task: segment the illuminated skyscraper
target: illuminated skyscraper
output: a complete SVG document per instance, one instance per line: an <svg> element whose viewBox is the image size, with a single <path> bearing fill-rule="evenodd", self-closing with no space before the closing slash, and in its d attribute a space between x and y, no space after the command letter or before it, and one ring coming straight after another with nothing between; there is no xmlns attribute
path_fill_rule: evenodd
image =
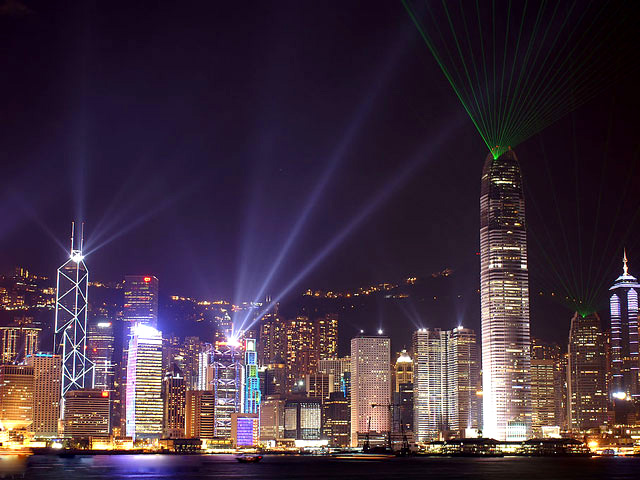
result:
<svg viewBox="0 0 640 480"><path fill-rule="evenodd" d="M611 329L611 369L612 373L610 393L612 399L617 400L628 398L640 400L640 368L638 314L638 296L640 292L640 284L628 271L626 250L623 259L623 274L616 279L614 284L610 289L611 294L610 301Z"/></svg>
<svg viewBox="0 0 640 480"><path fill-rule="evenodd" d="M299 316L288 321L286 334L287 338L287 351L286 364L288 371L288 387L290 391L295 383L306 375L314 372L317 366L317 359L315 323L305 316Z"/></svg>
<svg viewBox="0 0 640 480"><path fill-rule="evenodd" d="M186 386L184 377L178 368L175 366L164 376L163 385L164 423L164 438L185 438L185 420Z"/></svg>
<svg viewBox="0 0 640 480"><path fill-rule="evenodd" d="M338 353L338 314L326 314L325 316L317 318L315 322L316 344L316 354L317 360L327 359L336 357Z"/></svg>
<svg viewBox="0 0 640 480"><path fill-rule="evenodd" d="M452 429L462 433L468 429L478 429L478 385L480 381L480 365L477 341L475 331L471 329L460 326L450 332L448 353L449 387L454 390L454 413L451 422Z"/></svg>
<svg viewBox="0 0 640 480"><path fill-rule="evenodd" d="M275 312L265 315L261 321L260 328L260 334L258 346L258 350L259 366L265 366L271 364L277 358L284 359L287 355L287 322L277 313L277 307Z"/></svg>
<svg viewBox="0 0 640 480"><path fill-rule="evenodd" d="M530 347L529 299L524 191L519 164L515 154L510 148L496 160L490 153L485 162L482 176L480 205L481 215L480 228L482 355L483 381L483 432L485 436L501 440L521 438L530 432L531 420L530 377Z"/></svg>
<svg viewBox="0 0 640 480"><path fill-rule="evenodd" d="M161 332L152 327L145 325L137 325L132 328L132 334L128 350L126 397L126 427L127 435L135 439L142 438L158 438L162 432L163 413L162 390L162 336Z"/></svg>
<svg viewBox="0 0 640 480"><path fill-rule="evenodd" d="M158 315L158 289L159 281L155 276L149 275L126 275L124 286L124 321L133 324L138 324L147 325L157 329Z"/></svg>
<svg viewBox="0 0 640 480"><path fill-rule="evenodd" d="M351 383L350 379L351 359L348 355L346 357L322 359L318 361L318 373L329 374L333 375L334 381L334 392L342 391L347 399L350 400L351 389L350 388Z"/></svg>
<svg viewBox="0 0 640 480"><path fill-rule="evenodd" d="M61 355L62 361L62 399L63 405L66 393L70 390L92 388L93 384L93 367L91 361L86 357L87 310L88 298L88 272L82 252L83 242L83 234L77 249L74 240L74 224L72 224L70 258L57 270L56 302L54 340L54 353Z"/></svg>
<svg viewBox="0 0 640 480"><path fill-rule="evenodd" d="M104 318L99 317L90 321L88 326L87 343L87 356L93 362L94 368L94 388L102 390L112 390L114 383L115 367L113 361L115 337L112 322Z"/></svg>
<svg viewBox="0 0 640 480"><path fill-rule="evenodd" d="M8 364L13 363L18 363L24 360L27 356L35 354L38 351L40 328L17 325L15 326L6 326L0 327L0 363Z"/></svg>
<svg viewBox="0 0 640 480"><path fill-rule="evenodd" d="M596 313L584 316L576 312L572 318L570 327L568 351L567 383L568 409L568 426L571 431L581 432L591 429L596 429L606 424L607 418L606 361L605 355L604 339L600 324L600 319Z"/></svg>
<svg viewBox="0 0 640 480"><path fill-rule="evenodd" d="M21 365L0 365L0 422L4 430L25 429L29 427L33 421L33 409L34 373L33 367Z"/></svg>
<svg viewBox="0 0 640 480"><path fill-rule="evenodd" d="M185 408L186 424L186 434L187 438L213 439L215 435L215 424L214 420L215 412L215 400L213 391L201 390L186 391L186 404Z"/></svg>
<svg viewBox="0 0 640 480"><path fill-rule="evenodd" d="M245 387L243 413L252 414L258 414L261 400L260 380L258 376L256 341L255 339L245 339L245 362L244 389Z"/></svg>
<svg viewBox="0 0 640 480"><path fill-rule="evenodd" d="M387 434L390 429L389 407L391 403L390 338L382 336L366 336L362 335L351 339L351 446L357 446L360 438L371 431L380 434Z"/></svg>
<svg viewBox="0 0 640 480"><path fill-rule="evenodd" d="M564 413L562 412L563 404L566 411L565 387L566 377L566 368L563 364L563 358L559 346L545 344L534 338L532 344L531 375L532 425L532 432L534 437L541 437L543 427L556 426L563 426Z"/></svg>
<svg viewBox="0 0 640 480"><path fill-rule="evenodd" d="M58 422L60 418L61 373L61 356L44 353L37 353L27 357L27 365L33 369L33 422L30 430L38 437L57 437L58 433Z"/></svg>
<svg viewBox="0 0 640 480"><path fill-rule="evenodd" d="M215 425L214 432L216 437L231 438L231 414L241 412L242 406L241 402L242 388L242 353L238 344L231 342L218 342L215 347L212 364L214 372L213 377L213 388L215 400Z"/></svg>

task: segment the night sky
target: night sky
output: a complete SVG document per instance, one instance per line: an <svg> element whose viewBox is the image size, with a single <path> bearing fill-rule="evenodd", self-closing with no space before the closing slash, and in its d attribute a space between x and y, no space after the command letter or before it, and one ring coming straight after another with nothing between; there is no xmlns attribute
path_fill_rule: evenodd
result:
<svg viewBox="0 0 640 480"><path fill-rule="evenodd" d="M0 166L0 272L20 264L51 277L65 259L71 219L85 220L87 263L93 280L120 281L128 272L157 274L163 293L241 301L289 292L295 295L309 288L341 289L453 269L452 288L469 301L467 324L479 327L479 210L480 176L487 149L400 2L57 2L0 2ZM640 174L638 170L640 97L637 72L622 78L603 79L604 88L592 100L517 147L527 194L533 333L552 339L565 339L571 311L549 295L564 296L563 284L576 282L582 292L596 291L598 311L606 312L606 289L621 271L622 248L626 245L632 274L640 276ZM426 326L452 327L453 319L426 319ZM410 322L398 321L392 329L412 329ZM279 256L278 269L264 282Z"/></svg>

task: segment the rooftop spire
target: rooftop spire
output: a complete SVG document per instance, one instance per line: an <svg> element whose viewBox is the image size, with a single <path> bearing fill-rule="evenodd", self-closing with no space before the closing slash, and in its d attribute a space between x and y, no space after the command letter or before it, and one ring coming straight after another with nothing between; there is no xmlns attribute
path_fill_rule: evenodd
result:
<svg viewBox="0 0 640 480"><path fill-rule="evenodd" d="M623 275L626 276L628 275L628 266L627 264L628 262L626 254L626 248L624 249L623 260Z"/></svg>

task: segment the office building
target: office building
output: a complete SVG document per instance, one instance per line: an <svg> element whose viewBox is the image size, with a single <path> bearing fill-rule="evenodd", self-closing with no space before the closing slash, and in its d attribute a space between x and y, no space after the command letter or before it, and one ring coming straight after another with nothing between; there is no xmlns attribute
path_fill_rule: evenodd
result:
<svg viewBox="0 0 640 480"><path fill-rule="evenodd" d="M113 390L115 375L115 366L113 361L115 348L115 341L113 323L107 319L101 316L93 319L88 323L87 342L87 355L89 359L93 364L94 370L94 388L102 390Z"/></svg>
<svg viewBox="0 0 640 480"><path fill-rule="evenodd" d="M252 414L258 414L261 400L261 395L260 380L258 374L257 356L256 343L256 339L247 338L245 340L244 391L244 398L243 413Z"/></svg>
<svg viewBox="0 0 640 480"><path fill-rule="evenodd" d="M533 339L532 344L531 375L532 426L532 436L541 437L543 433L543 427L563 426L563 418L562 409L566 402L565 393L566 368L562 364L562 355L559 346L546 344L537 339Z"/></svg>
<svg viewBox="0 0 640 480"><path fill-rule="evenodd" d="M413 361L405 349L398 356L395 365L395 377L393 397L392 422L393 422L392 429L395 432L413 432L413 397L414 393L413 372Z"/></svg>
<svg viewBox="0 0 640 480"><path fill-rule="evenodd" d="M264 383L265 389L264 396L283 395L287 394L287 369L284 361L281 357L277 356L273 359L273 363L268 364L264 372Z"/></svg>
<svg viewBox="0 0 640 480"><path fill-rule="evenodd" d="M256 413L233 413L231 421L231 437L232 445L236 448L245 448L258 446L259 440L259 415Z"/></svg>
<svg viewBox="0 0 640 480"><path fill-rule="evenodd" d="M389 406L391 402L390 338L382 336L369 336L361 335L351 339L351 446L358 446L359 436L365 435L370 432L387 433L390 429Z"/></svg>
<svg viewBox="0 0 640 480"><path fill-rule="evenodd" d="M109 437L111 433L110 412L110 392L104 390L88 389L83 390L76 390L68 392L65 404L64 427L64 436L76 440L80 439L103 438Z"/></svg>
<svg viewBox="0 0 640 480"><path fill-rule="evenodd" d="M33 367L22 365L0 365L0 423L5 430L24 430L30 427L33 421L33 403L34 381L34 371Z"/></svg>
<svg viewBox="0 0 640 480"><path fill-rule="evenodd" d="M322 422L322 426L323 438L329 439L329 445L333 447L348 447L350 443L350 413L348 401L345 397L343 392L339 391L330 393L328 400L325 400L322 406L323 411Z"/></svg>
<svg viewBox="0 0 640 480"><path fill-rule="evenodd" d="M521 438L523 429L525 438L529 434L531 425L530 372L530 340L529 299L525 205L522 178L518 161L514 152L510 149L494 160L492 153L487 156L482 174L480 208L481 309L483 386L483 433L485 437L501 440Z"/></svg>
<svg viewBox="0 0 640 480"><path fill-rule="evenodd" d="M626 250L623 257L623 273L616 280L610 289L611 347L611 373L610 398L615 401L633 400L640 400L640 368L638 316L638 296L640 292L640 285L635 277L629 274Z"/></svg>
<svg viewBox="0 0 640 480"><path fill-rule="evenodd" d="M258 360L260 366L265 366L274 363L277 358L284 359L287 355L287 323L277 312L277 307L275 312L267 314L262 318L260 326L260 335L258 345Z"/></svg>
<svg viewBox="0 0 640 480"><path fill-rule="evenodd" d="M186 403L185 408L186 424L186 434L187 438L211 439L215 438L215 399L213 391L200 390L186 391Z"/></svg>
<svg viewBox="0 0 640 480"><path fill-rule="evenodd" d="M286 401L284 397L280 396L270 396L264 398L260 406L260 438L262 442L275 441L284 439L285 411L285 405Z"/></svg>
<svg viewBox="0 0 640 480"><path fill-rule="evenodd" d="M163 380L164 429L163 434L163 438L185 438L185 427L186 423L185 414L186 394L187 390L184 377L178 368L175 365L172 370L166 373Z"/></svg>
<svg viewBox="0 0 640 480"><path fill-rule="evenodd" d="M126 275L124 285L124 321L132 325L139 324L157 328L158 318L158 293L159 281L155 276L149 275Z"/></svg>
<svg viewBox="0 0 640 480"><path fill-rule="evenodd" d="M163 411L162 392L162 333L149 325L140 324L132 327L132 334L128 349L127 377L126 390L126 434L136 439L148 439L161 437L162 431Z"/></svg>
<svg viewBox="0 0 640 480"><path fill-rule="evenodd" d="M226 342L218 342L215 347L212 366L213 370L213 388L215 399L215 437L230 438L231 434L231 415L242 411L241 397L242 393L242 353L238 344Z"/></svg>
<svg viewBox="0 0 640 480"><path fill-rule="evenodd" d="M288 371L288 381L287 386L290 392L293 388L294 384L306 375L314 372L317 366L316 336L315 323L305 316L299 316L287 322L287 349L286 364Z"/></svg>
<svg viewBox="0 0 640 480"><path fill-rule="evenodd" d="M285 406L285 411L284 434L285 438L299 440L320 440L322 435L321 423L322 417L321 400L302 397L292 398L286 399Z"/></svg>
<svg viewBox="0 0 640 480"><path fill-rule="evenodd" d="M576 312L571 320L568 349L567 386L568 407L567 412L568 427L573 432L583 432L606 425L607 419L606 361L603 335L599 316L595 313L584 316Z"/></svg>
<svg viewBox="0 0 640 480"><path fill-rule="evenodd" d="M333 374L328 374L316 373L305 376L305 383L306 395L311 398L317 398L323 401L328 399L331 393L333 393L335 384Z"/></svg>
<svg viewBox="0 0 640 480"><path fill-rule="evenodd" d="M27 356L35 354L39 349L39 337L42 329L31 326L4 326L0 328L0 363L6 364L19 363L23 361Z"/></svg>
<svg viewBox="0 0 640 480"><path fill-rule="evenodd" d="M351 358L348 356L339 358L337 357L318 360L318 373L328 374L333 375L334 381L334 391L342 391L347 399L350 400L350 380Z"/></svg>
<svg viewBox="0 0 640 480"><path fill-rule="evenodd" d="M60 408L62 368L62 362L60 356L46 353L36 353L27 357L26 365L33 369L33 422L30 429L36 437L56 437L58 433L58 422L61 416Z"/></svg>
<svg viewBox="0 0 640 480"><path fill-rule="evenodd" d="M317 360L329 359L337 357L338 351L338 314L326 314L325 316L317 318L315 321L316 344L315 348L316 350Z"/></svg>

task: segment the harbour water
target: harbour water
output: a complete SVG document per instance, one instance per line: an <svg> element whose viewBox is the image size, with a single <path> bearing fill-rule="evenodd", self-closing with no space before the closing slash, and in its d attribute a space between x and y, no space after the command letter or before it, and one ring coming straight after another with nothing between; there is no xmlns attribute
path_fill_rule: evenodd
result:
<svg viewBox="0 0 640 480"><path fill-rule="evenodd" d="M327 457L299 456L267 456L258 464L241 464L232 456L195 455L191 456L163 455L97 455L62 458L55 456L32 456L18 463L5 457L0 460L3 474L17 474L19 478L51 480L100 479L242 479L315 479L336 478L373 480L380 479L450 479L481 480L576 479L584 480L609 479L640 479L640 458L615 458L607 457L585 458L542 458L538 457L466 458L430 457L396 458L378 460L338 459Z"/></svg>

